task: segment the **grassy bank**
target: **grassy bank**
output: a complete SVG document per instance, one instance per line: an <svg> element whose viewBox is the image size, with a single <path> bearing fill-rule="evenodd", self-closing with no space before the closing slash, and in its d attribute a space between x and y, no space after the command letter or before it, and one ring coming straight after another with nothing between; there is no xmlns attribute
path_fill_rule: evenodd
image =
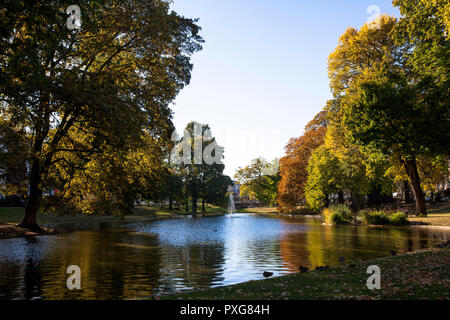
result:
<svg viewBox="0 0 450 320"><path fill-rule="evenodd" d="M46 215L38 214L38 224L63 223L85 221L96 221L101 222L127 220L143 220L159 218L166 218L184 216L191 213L186 213L185 209L171 211L166 208L156 207L149 207L143 206L134 209L131 215L123 217L96 215L67 215L59 216L51 214ZM420 218L410 217L408 218L412 223L417 224L440 226L450 226L450 205L445 205L437 209L430 209L428 217ZM0 207L0 223L19 223L24 215L24 208L4 208ZM255 213L276 214L278 209L267 207L259 207L236 210L241 213ZM206 211L206 216L212 216L225 214L229 211L227 208L215 206L207 206ZM203 215L200 211L198 215Z"/></svg>
<svg viewBox="0 0 450 320"><path fill-rule="evenodd" d="M141 206L133 209L131 214L123 217L99 215L85 215L81 214L67 215L60 215L48 214L46 215L38 213L38 223L42 225L57 223L65 223L85 221L102 222L127 220L128 221L136 221L160 218L165 218L185 216L191 214L191 212L186 212L184 207L179 210L170 210L156 206L155 207ZM0 207L0 223L20 223L25 213L25 208L8 208ZM201 212L201 207L199 205L198 216L219 216L228 213L228 209L224 207L208 205L206 207L206 212ZM259 208L240 209L236 211L242 213L277 213L276 208L257 207Z"/></svg>
<svg viewBox="0 0 450 320"><path fill-rule="evenodd" d="M240 213L277 213L277 208L273 207L255 207L255 208L238 209L236 210Z"/></svg>
<svg viewBox="0 0 450 320"><path fill-rule="evenodd" d="M85 221L99 222L122 221L142 221L154 219L160 219L190 215L192 213L187 213L183 210L175 210L171 211L166 208L156 207L147 207L143 206L132 209L132 214L123 217L102 215L85 215L81 214L67 215L60 215L48 214L46 215L39 213L37 219L40 225L61 223L65 223ZM25 213L25 208L0 208L0 224L16 223L20 223ZM201 215L210 216L221 215L227 212L228 209L214 206L208 206L206 209L206 213L198 212L199 217Z"/></svg>
<svg viewBox="0 0 450 320"><path fill-rule="evenodd" d="M435 209L430 209L429 208L427 217L410 217L408 218L412 223L429 225L436 226L450 226L450 205L443 205L442 207Z"/></svg>
<svg viewBox="0 0 450 320"><path fill-rule="evenodd" d="M347 266L331 268L327 270L293 274L286 276L257 281L252 281L236 285L186 293L169 296L163 296L162 299L223 300L250 300L254 299L271 300L288 299L292 300L315 299L450 299L450 248L436 249L396 256L391 256L357 263L352 267ZM378 265L381 270L381 290L369 290L366 286L366 282L369 276L366 272L369 265Z"/></svg>

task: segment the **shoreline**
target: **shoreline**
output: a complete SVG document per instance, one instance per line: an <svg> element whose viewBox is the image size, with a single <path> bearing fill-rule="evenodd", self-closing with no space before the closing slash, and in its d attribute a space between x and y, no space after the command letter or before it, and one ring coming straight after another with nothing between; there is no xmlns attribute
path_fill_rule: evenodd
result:
<svg viewBox="0 0 450 320"><path fill-rule="evenodd" d="M44 219L40 223L45 232L40 233L18 227L18 222L12 222L0 223L0 240L5 239L46 235L54 235L65 232L57 229L63 225L83 223L116 223L125 222L129 223L157 221L171 219L193 218L193 214L180 211L170 211L154 207L140 207L133 209L133 214L121 217L115 216L84 216L80 215L66 216L60 216L40 215L39 219ZM276 212L275 208L262 208L251 208L240 210L235 213L240 213L258 215L277 218L291 218L295 219L306 218L318 219L322 215L316 215L288 214ZM421 218L418 222L415 217L410 217L410 224L401 227L423 228L450 231L450 225L444 224L440 221L436 222L436 218L431 215L427 218L430 219L430 223L424 222L425 218ZM227 208L215 207L210 209L210 212L198 212L195 218L219 217L228 214ZM363 224L347 224L347 226L386 227L397 227L388 225L383 226ZM24 208L7 208L5 209L21 211Z"/></svg>
<svg viewBox="0 0 450 320"><path fill-rule="evenodd" d="M450 275L450 249L448 241L445 247L426 249L394 256L389 256L357 262L343 266L331 267L325 270L314 270L303 273L297 273L261 280L250 281L232 285L159 296L156 299L169 300L304 300L318 299L323 300L380 300L403 299L411 300L422 299L441 299L450 300L450 286L448 282ZM365 284L368 277L367 270L369 265L376 265L380 267L381 273L381 290L368 290ZM155 299L155 296L146 298Z"/></svg>
<svg viewBox="0 0 450 320"><path fill-rule="evenodd" d="M84 219L79 221L67 221L53 222L42 224L41 227L44 232L37 232L27 229L19 227L17 223L0 223L0 240L7 239L20 238L36 236L43 236L74 232L76 229L69 231L63 231L59 228L64 225L73 225L83 223L93 224L96 223L125 223L146 222L176 219L188 219L193 217L192 213L183 215L179 214L168 214L159 216L140 218L142 219L122 219L115 217L110 217L109 219L89 220ZM222 216L226 213L200 213L194 218L205 218Z"/></svg>
<svg viewBox="0 0 450 320"><path fill-rule="evenodd" d="M21 238L37 236L46 235L55 235L59 233L58 231L52 228L42 227L42 232L38 232L34 231L24 228L20 227L16 224L0 224L0 240L6 239Z"/></svg>

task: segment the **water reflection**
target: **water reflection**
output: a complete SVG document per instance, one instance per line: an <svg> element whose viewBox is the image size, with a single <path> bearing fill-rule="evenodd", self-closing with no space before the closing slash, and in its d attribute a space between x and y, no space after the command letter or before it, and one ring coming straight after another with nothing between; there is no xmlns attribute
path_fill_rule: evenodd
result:
<svg viewBox="0 0 450 320"><path fill-rule="evenodd" d="M125 299L197 288L205 288L262 278L263 271L271 271L277 275L297 272L299 264L310 267L327 264L337 265L339 256L345 256L348 262L388 255L390 250L405 252L429 247L450 238L449 232L415 228L339 227L321 225L320 221L313 219L281 219L235 214L231 217L171 220L123 225L94 225L93 230L86 230L62 235L0 240L0 299L31 299L37 297L49 299ZM69 291L66 286L67 275L66 270L69 265L80 265L82 290Z"/></svg>

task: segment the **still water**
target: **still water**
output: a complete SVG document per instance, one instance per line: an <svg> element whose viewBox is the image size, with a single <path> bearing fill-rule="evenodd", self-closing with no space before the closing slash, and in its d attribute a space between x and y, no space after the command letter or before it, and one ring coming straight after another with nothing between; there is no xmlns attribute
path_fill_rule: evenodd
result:
<svg viewBox="0 0 450 320"><path fill-rule="evenodd" d="M129 299L193 289L227 285L261 278L264 271L274 272L274 276L297 272L299 265L311 267L319 265L337 265L340 256L345 256L348 262L389 255L390 249L401 253L430 247L450 238L450 232L419 228L408 228L333 226L322 225L320 220L311 218L272 218L255 215L233 214L233 216L195 219L179 219L149 222L143 222L113 226L106 224L94 224L87 230L52 236L0 240L0 299L28 299L39 297L46 299ZM67 275L66 270L69 265L78 265L81 269L81 290L69 291L66 285Z"/></svg>

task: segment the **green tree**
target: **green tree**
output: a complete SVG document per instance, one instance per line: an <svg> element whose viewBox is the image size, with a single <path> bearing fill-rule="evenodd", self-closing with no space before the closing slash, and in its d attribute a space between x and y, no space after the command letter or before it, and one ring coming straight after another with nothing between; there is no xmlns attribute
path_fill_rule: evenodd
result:
<svg viewBox="0 0 450 320"><path fill-rule="evenodd" d="M393 3L401 11L402 17L399 21L398 25L395 29L394 37L399 45L408 42L415 48L406 54L408 58L407 62L410 67L414 69L415 75L424 78L432 79L433 86L438 86L443 90L448 90L449 85L450 63L450 45L449 41L450 29L450 0L394 0Z"/></svg>
<svg viewBox="0 0 450 320"><path fill-rule="evenodd" d="M449 131L448 87L442 86L443 77L441 72L433 67L440 76L432 78L429 72L420 71L419 56L425 59L420 48L422 41L446 47L445 41L436 41L436 27L430 27L433 32L429 33L421 41L413 37L420 37L420 33L415 34L409 27L408 23L401 19L398 26L396 19L382 15L379 28L370 28L367 24L359 30L350 29L341 37L340 44L330 56L329 69L332 90L335 97L336 107L333 121L336 126L342 126L342 130L352 143L362 146L365 153L382 153L387 157L398 156L408 176L416 197L416 210L418 214L426 214L426 208L417 167L417 157L431 157L448 152ZM431 11L424 12L422 0L417 12L411 7L407 7L411 10L409 19L415 20L419 15L427 16ZM431 22L436 20L429 15L430 19L418 20ZM400 37L406 33L415 36L409 37ZM425 40L428 35L435 40ZM441 48L436 51L443 52Z"/></svg>
<svg viewBox="0 0 450 320"><path fill-rule="evenodd" d="M169 210L173 210L173 202L176 201L179 203L183 200L183 184L182 175L176 171L176 168L170 166L166 167L161 177L162 182L160 187L158 189L159 191L157 199L160 201L168 199L169 203Z"/></svg>
<svg viewBox="0 0 450 320"><path fill-rule="evenodd" d="M308 176L305 186L305 195L306 201L309 207L314 210L318 210L329 205L329 194L336 193L341 189L342 182L340 169L338 160L326 147L322 145L313 152L310 158L309 164L307 168Z"/></svg>
<svg viewBox="0 0 450 320"><path fill-rule="evenodd" d="M206 181L204 186L204 190L202 192L202 211L205 212L205 202L215 205L223 205L226 200L225 197L229 186L232 185L232 181L230 177L219 173L210 176Z"/></svg>
<svg viewBox="0 0 450 320"><path fill-rule="evenodd" d="M216 139L212 136L210 128L207 124L200 124L196 122L191 122L186 126L183 138L179 138L173 151L171 157L171 162L179 167L179 171L183 176L185 186L186 200L190 195L192 202L192 213L196 214L199 199L202 199L202 204L203 210L206 201L216 202L224 198L227 188L230 184L230 179L222 174L225 167L223 163L223 148L217 144Z"/></svg>
<svg viewBox="0 0 450 320"><path fill-rule="evenodd" d="M263 205L274 206L276 202L278 182L280 181L278 159L268 162L262 158L259 158L252 161L252 164L244 168L239 168L235 174L235 178L241 186L240 188L241 196L247 196L251 199L259 200Z"/></svg>
<svg viewBox="0 0 450 320"><path fill-rule="evenodd" d="M369 195L373 195L378 191L381 193L392 194L393 180L385 175L389 163L382 154L368 151L352 143L346 138L342 128L331 124L328 128L324 143L314 151L309 160L308 167L308 177L305 189L306 199L308 204L312 209L317 210L329 203L329 194L339 194L339 202L344 203L343 192L349 192L352 196L352 204L357 211L364 206L364 196Z"/></svg>
<svg viewBox="0 0 450 320"><path fill-rule="evenodd" d="M391 66L387 68L381 65L364 74L354 85L350 90L343 104L343 123L351 134L355 142L369 147L387 154L397 153L405 169L411 183L416 200L416 214L426 215L426 207L417 166L417 158L421 156L432 156L448 152L449 148L450 134L448 130L450 126L450 117L448 104L439 104L437 100L432 98L439 92L431 93L434 89L415 82L408 75L403 68L393 71Z"/></svg>
<svg viewBox="0 0 450 320"><path fill-rule="evenodd" d="M0 194L6 195L17 194L25 197L27 193L27 181L26 172L27 172L26 133L18 128L10 126L11 125L0 118L0 181L3 181L0 186Z"/></svg>

